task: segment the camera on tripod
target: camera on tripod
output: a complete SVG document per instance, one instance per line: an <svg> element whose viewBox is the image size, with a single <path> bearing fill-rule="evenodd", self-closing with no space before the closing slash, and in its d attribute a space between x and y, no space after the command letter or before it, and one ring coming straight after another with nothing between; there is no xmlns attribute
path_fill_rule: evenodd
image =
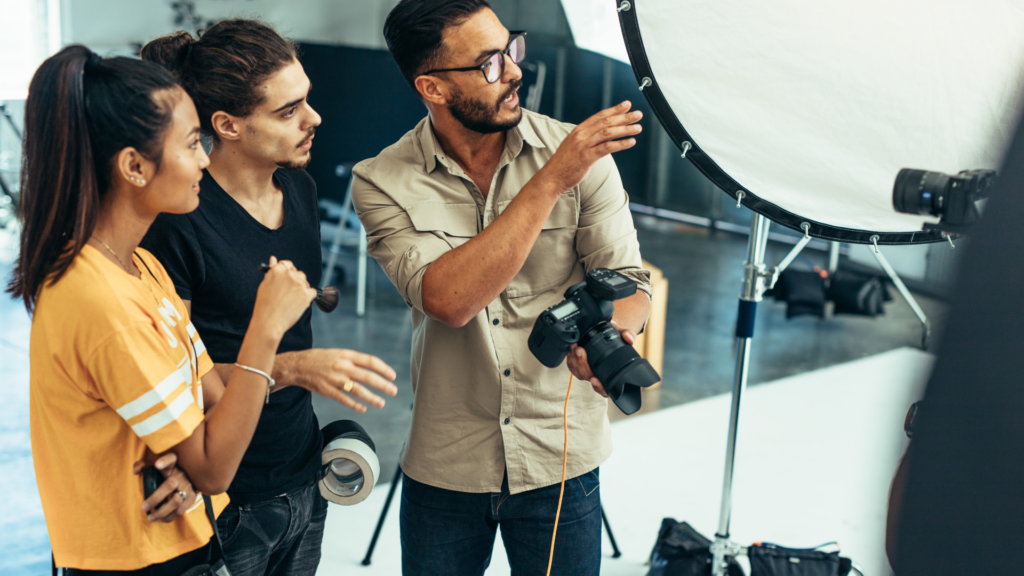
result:
<svg viewBox="0 0 1024 576"><path fill-rule="evenodd" d="M584 347L590 367L595 376L600 380L609 396L625 414L632 414L641 408L641 388L660 382L660 377L647 360L640 357L633 347L623 341L617 329L610 324L614 311L614 301L634 295L637 289L636 283L620 273L606 269L596 269L587 273L585 281L571 286L565 293L565 300L545 310L537 319L528 341L529 349L543 365L553 368L562 364L573 343Z"/></svg>
<svg viewBox="0 0 1024 576"><path fill-rule="evenodd" d="M946 232L963 232L980 218L977 202L988 197L988 191L997 175L994 170L978 170L962 171L955 175L948 175L938 172L904 168L900 170L896 178L893 191L893 204L896 211L908 214L936 216L940 218L939 224L924 224L924 230L938 230Z"/></svg>

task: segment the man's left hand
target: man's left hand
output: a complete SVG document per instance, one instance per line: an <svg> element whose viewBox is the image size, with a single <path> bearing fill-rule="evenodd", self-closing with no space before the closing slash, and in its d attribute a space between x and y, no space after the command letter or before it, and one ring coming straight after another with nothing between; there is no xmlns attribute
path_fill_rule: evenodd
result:
<svg viewBox="0 0 1024 576"><path fill-rule="evenodd" d="M567 364L571 373L577 378L584 381L588 381L592 386L595 392L606 398L609 397L602 384L599 379L595 377L588 362L585 349L577 344L573 344L567 356ZM610 322L619 332L626 344L633 345L637 337L632 330L626 329L620 326L614 321Z"/></svg>

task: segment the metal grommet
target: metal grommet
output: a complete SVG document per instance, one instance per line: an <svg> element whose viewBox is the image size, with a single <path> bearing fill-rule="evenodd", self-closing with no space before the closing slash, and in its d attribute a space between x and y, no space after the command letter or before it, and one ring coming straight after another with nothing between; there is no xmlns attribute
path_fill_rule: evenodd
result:
<svg viewBox="0 0 1024 576"><path fill-rule="evenodd" d="M684 141L681 145L682 152L681 157L685 159L687 154L692 147L692 143L688 141Z"/></svg>
<svg viewBox="0 0 1024 576"><path fill-rule="evenodd" d="M618 12L628 11L631 9L631 5L629 1L627 0L623 0L619 5L617 9Z"/></svg>
<svg viewBox="0 0 1024 576"><path fill-rule="evenodd" d="M744 191L743 190L739 190L736 194L737 203L736 206L738 208L742 207L742 202L746 195Z"/></svg>
<svg viewBox="0 0 1024 576"><path fill-rule="evenodd" d="M642 80L640 87L639 85L639 90L642 91L647 87L653 85L652 79L648 77L644 77Z"/></svg>

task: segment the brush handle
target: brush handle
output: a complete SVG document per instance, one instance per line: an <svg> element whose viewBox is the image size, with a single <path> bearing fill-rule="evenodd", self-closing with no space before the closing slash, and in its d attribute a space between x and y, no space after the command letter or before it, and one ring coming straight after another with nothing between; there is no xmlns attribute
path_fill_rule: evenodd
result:
<svg viewBox="0 0 1024 576"><path fill-rule="evenodd" d="M337 289L331 286L317 289L317 296L314 301L322 311L329 313L336 309L339 301L339 295ZM268 263L261 263L257 266L261 272L265 273L271 269ZM325 296L325 291L328 294Z"/></svg>

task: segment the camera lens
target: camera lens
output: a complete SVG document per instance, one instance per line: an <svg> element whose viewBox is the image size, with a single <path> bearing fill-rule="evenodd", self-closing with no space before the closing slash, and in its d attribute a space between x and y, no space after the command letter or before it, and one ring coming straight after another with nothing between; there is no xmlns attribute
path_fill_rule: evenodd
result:
<svg viewBox="0 0 1024 576"><path fill-rule="evenodd" d="M660 377L647 360L641 358L634 348L624 342L616 329L607 322L601 322L590 331L579 341L586 351L589 363L595 375L602 383L609 396L625 414L632 414L641 408L641 396L640 387L646 387L660 381Z"/></svg>
<svg viewBox="0 0 1024 576"><path fill-rule="evenodd" d="M356 463L348 459L340 458L331 461L324 469L324 482L327 488L336 495L347 497L356 494L363 487L364 479L361 469Z"/></svg>
<svg viewBox="0 0 1024 576"><path fill-rule="evenodd" d="M911 169L901 169L897 176L893 191L893 206L899 212L909 214L942 216L946 207L945 198L949 177L943 173Z"/></svg>

